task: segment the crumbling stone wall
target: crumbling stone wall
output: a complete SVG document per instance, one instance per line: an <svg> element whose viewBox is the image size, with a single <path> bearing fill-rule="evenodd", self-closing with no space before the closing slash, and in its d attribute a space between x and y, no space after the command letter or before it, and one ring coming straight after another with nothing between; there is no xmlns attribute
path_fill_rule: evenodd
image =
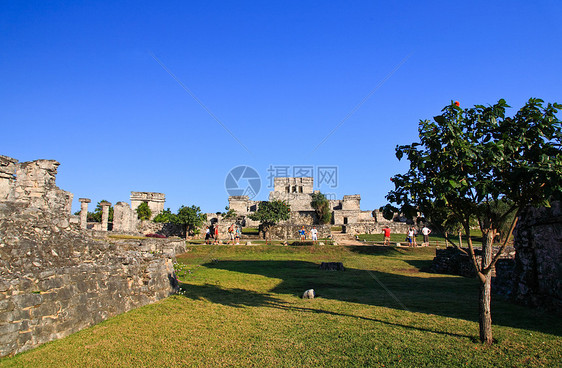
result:
<svg viewBox="0 0 562 368"><path fill-rule="evenodd" d="M342 227L342 231L348 234L356 235L357 234L382 234L382 229L387 225L391 230L391 234L402 234L406 235L411 225L405 224L407 223L389 221L385 221L381 223L377 222L360 222L351 224L343 225ZM418 231L418 234L421 234L421 231Z"/></svg>
<svg viewBox="0 0 562 368"><path fill-rule="evenodd" d="M513 278L514 282L513 297L520 303L533 306L544 306L558 311L562 310L562 203L553 201L551 208L529 208L520 216L514 236L514 241L516 250L515 265Z"/></svg>
<svg viewBox="0 0 562 368"><path fill-rule="evenodd" d="M145 244L115 244L94 240L89 231L80 229L80 223L70 221L70 205L73 195L56 187L55 178L58 162L51 160L40 160L18 164L17 160L0 156L0 315L0 357L21 352L48 341L63 337L115 315L163 298L176 291L178 287L173 268L175 251L182 251L181 244L155 245L149 241Z"/></svg>
<svg viewBox="0 0 562 368"><path fill-rule="evenodd" d="M163 298L175 291L173 264L171 257L116 246L87 237L78 227L71 227L64 217L25 204L0 202L0 356L21 352L42 343L63 337L115 315Z"/></svg>
<svg viewBox="0 0 562 368"><path fill-rule="evenodd" d="M298 232L301 229L302 225L292 224L281 224L274 226L270 229L270 233L271 239L275 240L294 239L300 239L300 236ZM330 225L314 225L318 231L318 238L328 238L331 234L330 229ZM305 225L305 228L308 233L312 229L312 225ZM307 239L310 240L310 236L307 236ZM261 235L263 238L263 233Z"/></svg>
<svg viewBox="0 0 562 368"><path fill-rule="evenodd" d="M6 156L0 155L0 201L5 200L13 199L14 193L15 175L17 160Z"/></svg>
<svg viewBox="0 0 562 368"><path fill-rule="evenodd" d="M436 254L428 271L434 273L458 275L466 277L474 277L477 275L469 255L462 252L458 249L449 245L446 249L436 249ZM505 265L511 263L515 255L515 249L512 247L506 247L503 252L496 266L492 271L492 275L495 279L497 272L500 268L504 271ZM481 249L475 249L475 255L478 264L481 264L482 257ZM493 247L493 255L499 250L499 247ZM498 285L501 283L493 279L493 284ZM468 253L468 248L462 248ZM496 292L495 287L492 291Z"/></svg>
<svg viewBox="0 0 562 368"><path fill-rule="evenodd" d="M124 202L119 202L114 206L113 225L113 231L123 233L137 233L138 229L137 228L139 224L138 215L135 210L131 209L128 203Z"/></svg>

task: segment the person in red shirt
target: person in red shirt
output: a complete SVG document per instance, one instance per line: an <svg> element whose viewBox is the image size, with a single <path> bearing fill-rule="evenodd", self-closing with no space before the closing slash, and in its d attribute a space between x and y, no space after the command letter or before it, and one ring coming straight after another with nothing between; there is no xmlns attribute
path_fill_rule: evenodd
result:
<svg viewBox="0 0 562 368"><path fill-rule="evenodd" d="M390 245L390 235L391 229L387 226L386 225L383 229L384 239L384 245Z"/></svg>
<svg viewBox="0 0 562 368"><path fill-rule="evenodd" d="M218 226L217 224L214 228L214 243L215 245L219 244L219 231Z"/></svg>

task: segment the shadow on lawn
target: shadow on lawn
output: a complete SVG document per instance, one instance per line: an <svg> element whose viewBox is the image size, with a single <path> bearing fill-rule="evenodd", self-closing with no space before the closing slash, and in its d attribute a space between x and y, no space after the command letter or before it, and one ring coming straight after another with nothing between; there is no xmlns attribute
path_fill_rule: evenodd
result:
<svg viewBox="0 0 562 368"><path fill-rule="evenodd" d="M239 308L251 306L254 307L265 307L281 309L289 311L296 311L308 313L321 314L358 319L376 322L388 325L421 331L434 333L457 337L472 338L473 336L447 332L386 321L374 318L354 315L345 313L335 312L320 309L300 307L288 304L280 299L270 295L253 291L235 288L233 289L226 289L219 286L210 284L198 285L186 284L182 283L180 286L183 296L193 300L207 300L213 303Z"/></svg>
<svg viewBox="0 0 562 368"><path fill-rule="evenodd" d="M279 261L269 260L251 261L239 260L237 261L220 261L204 264L204 267L265 276L283 280L269 292L300 297L305 290L313 288L318 297L337 300L411 311L474 321L478 321L478 283L476 279L449 276L439 277L420 277L415 275L420 271L414 268L405 269L406 275L400 274L348 268L344 271L324 271L319 269L319 264L305 261ZM495 324L538 331L562 336L556 317L535 310L507 303L498 303L499 299L493 301L493 316ZM268 305L290 308L271 295L240 289L224 289L214 285L194 285L182 284L189 298L205 298L213 302L238 307ZM423 267L426 262L408 261L415 267ZM310 310L319 313L332 313L318 310Z"/></svg>

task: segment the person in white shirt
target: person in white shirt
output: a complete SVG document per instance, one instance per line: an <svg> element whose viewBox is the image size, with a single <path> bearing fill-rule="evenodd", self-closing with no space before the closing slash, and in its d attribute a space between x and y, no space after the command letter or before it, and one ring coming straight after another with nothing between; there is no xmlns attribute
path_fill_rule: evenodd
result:
<svg viewBox="0 0 562 368"><path fill-rule="evenodd" d="M422 229L423 239L423 246L429 246L429 235L431 232L431 230L426 226L425 225Z"/></svg>
<svg viewBox="0 0 562 368"><path fill-rule="evenodd" d="M317 227L313 227L310 231L311 237L314 245L316 243L318 239L318 232L316 228Z"/></svg>

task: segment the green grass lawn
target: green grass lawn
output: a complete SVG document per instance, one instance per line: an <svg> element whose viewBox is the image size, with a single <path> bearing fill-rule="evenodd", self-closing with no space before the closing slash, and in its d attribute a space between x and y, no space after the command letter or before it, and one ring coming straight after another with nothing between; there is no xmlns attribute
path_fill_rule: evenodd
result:
<svg viewBox="0 0 562 368"><path fill-rule="evenodd" d="M228 366L281 367L349 367L451 367L517 367L558 366L562 360L562 326L560 318L547 313L507 303L498 297L493 299L494 345L485 346L478 343L477 303L478 285L475 279L419 272L431 262L435 249L427 248L312 246L289 247L271 246L217 246L193 245L190 252L178 258L182 293L118 316L66 338L10 358L0 360L0 367L114 367L224 367ZM343 262L347 271L323 271L318 268L319 262ZM319 297L305 301L299 297L308 288L314 288Z"/></svg>
<svg viewBox="0 0 562 368"><path fill-rule="evenodd" d="M381 232L381 234L359 234L358 236L359 240L382 245L384 242L384 236ZM447 247L447 243L444 236L440 234L433 234L429 236L430 246ZM405 234L391 234L391 242L393 245L397 243L407 244L408 243L406 239L407 235ZM471 236L474 247L481 247L482 243L482 239L480 234L480 236ZM416 238L417 244L420 245L423 243L423 235L418 234ZM458 245L458 236L454 235L448 238ZM468 247L468 245L466 237L463 237L462 242L462 247Z"/></svg>

